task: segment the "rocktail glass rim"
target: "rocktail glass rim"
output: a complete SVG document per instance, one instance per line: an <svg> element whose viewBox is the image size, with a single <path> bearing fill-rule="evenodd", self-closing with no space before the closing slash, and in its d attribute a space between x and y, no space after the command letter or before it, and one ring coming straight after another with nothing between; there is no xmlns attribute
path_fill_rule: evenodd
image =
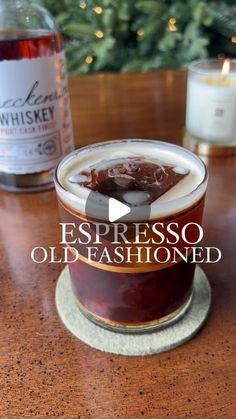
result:
<svg viewBox="0 0 236 419"><path fill-rule="evenodd" d="M169 201L172 205L176 204L178 208L187 199L191 199L201 187L203 190L201 197L203 196L205 192L207 187L208 177L208 171L206 166L202 159L198 156L192 152L185 148L172 143L168 142L164 140L146 139L137 139L134 138L130 139L123 139L109 140L88 145L84 146L80 148L76 149L64 157L59 163L55 169L54 174L54 180L56 188L56 192L58 196L57 188L70 200L75 201L79 199L77 195L72 192L67 190L61 183L58 175L61 168L68 161L76 156L81 153L92 148L96 148L115 143L132 142L149 142L166 147L173 150L174 149L183 150L186 154L190 156L200 163L204 171L204 175L202 181L189 193L184 195L179 198ZM160 207L167 204L160 204L159 207ZM154 216L150 218L156 218Z"/></svg>

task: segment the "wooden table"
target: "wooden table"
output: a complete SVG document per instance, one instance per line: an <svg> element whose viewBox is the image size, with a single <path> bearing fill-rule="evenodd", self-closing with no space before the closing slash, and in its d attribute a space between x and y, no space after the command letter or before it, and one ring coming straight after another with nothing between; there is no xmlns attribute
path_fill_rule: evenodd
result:
<svg viewBox="0 0 236 419"><path fill-rule="evenodd" d="M1 249L0 255L1 279L0 309L1 313L0 346L1 378L1 398L0 417L4 419L38 418L52 418L56 417L69 419L84 418L102 419L171 418L236 418L235 390L233 386L236 380L235 368L236 290L236 161L230 157L209 160L210 178L205 215L205 245L221 247L223 255L221 263L203 266L212 284L213 300L211 312L206 325L192 341L173 351L150 357L132 357L115 356L94 350L77 340L65 329L57 315L54 300L55 285L62 265L35 265L30 258L31 249L36 246L58 246L59 236L57 205L54 191L35 194L17 194L1 192L0 205ZM80 146L100 140L134 137L153 138L164 138L180 144L184 125L186 72L167 71L155 73L139 74L86 76L72 79L70 85L76 145Z"/></svg>

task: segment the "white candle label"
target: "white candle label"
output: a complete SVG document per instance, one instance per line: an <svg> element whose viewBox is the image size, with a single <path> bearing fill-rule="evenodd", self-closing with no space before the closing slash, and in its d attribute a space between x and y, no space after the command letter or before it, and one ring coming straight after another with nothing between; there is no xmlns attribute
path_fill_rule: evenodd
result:
<svg viewBox="0 0 236 419"><path fill-rule="evenodd" d="M187 130L195 136L206 140L215 142L230 141L236 138L236 87L220 87L216 85L209 85L206 83L189 79L188 82L187 103L186 124Z"/></svg>
<svg viewBox="0 0 236 419"><path fill-rule="evenodd" d="M236 116L235 109L235 97L231 95L223 95L223 97L217 93L212 93L204 100L206 101L205 105L206 111L204 116L203 125L203 137L225 138L229 138L234 136L234 117Z"/></svg>
<svg viewBox="0 0 236 419"><path fill-rule="evenodd" d="M39 172L55 167L62 157L73 150L73 140L70 110L64 54L61 52L52 56L33 59L2 61L0 67L1 90L0 95L0 170L10 173L21 174Z"/></svg>

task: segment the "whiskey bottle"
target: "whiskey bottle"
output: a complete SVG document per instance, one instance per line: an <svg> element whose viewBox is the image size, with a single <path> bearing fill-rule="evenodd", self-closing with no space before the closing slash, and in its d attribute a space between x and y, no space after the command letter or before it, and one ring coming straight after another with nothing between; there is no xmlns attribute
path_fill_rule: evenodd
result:
<svg viewBox="0 0 236 419"><path fill-rule="evenodd" d="M62 38L52 18L46 10L34 4L29 0L0 0L0 188L13 191L40 191L53 187L53 170L62 157L73 150L73 137L65 61Z"/></svg>

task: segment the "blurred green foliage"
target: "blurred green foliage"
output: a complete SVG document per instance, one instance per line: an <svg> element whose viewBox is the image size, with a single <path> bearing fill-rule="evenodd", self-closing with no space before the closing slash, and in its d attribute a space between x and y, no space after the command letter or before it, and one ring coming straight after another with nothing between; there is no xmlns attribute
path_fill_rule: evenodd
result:
<svg viewBox="0 0 236 419"><path fill-rule="evenodd" d="M79 74L100 71L145 71L163 68L185 68L192 60L221 55L236 56L236 5L235 0L222 1L174 0L34 0L48 9L55 18L64 37L69 70L70 74Z"/></svg>

